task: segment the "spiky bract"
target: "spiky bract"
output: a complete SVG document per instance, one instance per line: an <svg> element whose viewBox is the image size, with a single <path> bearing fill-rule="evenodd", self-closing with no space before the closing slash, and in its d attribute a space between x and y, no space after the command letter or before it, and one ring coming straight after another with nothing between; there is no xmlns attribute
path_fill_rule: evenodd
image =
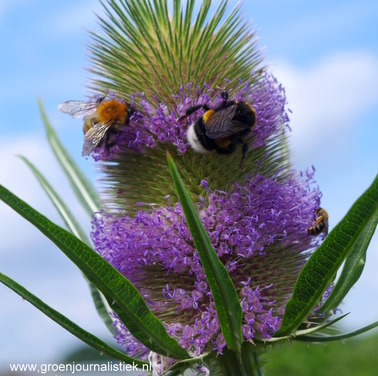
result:
<svg viewBox="0 0 378 376"><path fill-rule="evenodd" d="M106 33L107 38L92 32L91 59L94 64L92 71L100 77L94 81L94 89L101 91L109 89L120 97L126 97L136 92L143 92L150 102L155 94L160 102L164 102L169 106L176 104L171 93L178 93L181 85L191 82L196 87L204 88L204 82L213 87L223 84L225 78L229 79L228 87L235 88L238 84L238 79L245 81L249 80L251 71L256 71L255 81L263 69L259 65L262 60L260 52L256 47L255 31L250 28L248 23L242 23L241 4L237 5L226 18L225 14L228 0L222 0L209 18L212 0L203 0L194 21L195 0L187 0L184 12L180 0L173 0L173 12L170 18L166 0L119 0L121 1L109 0L104 6L109 20L100 19L100 24Z"/></svg>

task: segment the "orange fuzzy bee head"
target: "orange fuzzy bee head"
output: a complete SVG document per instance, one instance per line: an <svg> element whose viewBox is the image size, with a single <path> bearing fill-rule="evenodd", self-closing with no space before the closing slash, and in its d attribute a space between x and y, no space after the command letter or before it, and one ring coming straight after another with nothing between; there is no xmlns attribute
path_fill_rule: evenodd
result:
<svg viewBox="0 0 378 376"><path fill-rule="evenodd" d="M112 99L107 101L103 101L98 105L97 110L97 115L100 122L105 124L110 122L115 123L124 123L126 119L127 115L127 109L125 104L115 99Z"/></svg>

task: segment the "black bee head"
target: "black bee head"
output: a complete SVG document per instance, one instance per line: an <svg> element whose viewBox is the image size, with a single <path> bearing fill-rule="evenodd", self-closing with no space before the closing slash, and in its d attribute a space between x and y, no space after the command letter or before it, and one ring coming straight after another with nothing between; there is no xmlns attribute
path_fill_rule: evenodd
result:
<svg viewBox="0 0 378 376"><path fill-rule="evenodd" d="M96 102L97 103L99 104L100 102L101 104L102 100L103 102L106 97L106 94L102 96L97 99Z"/></svg>
<svg viewBox="0 0 378 376"><path fill-rule="evenodd" d="M128 102L125 102L126 110L127 108L127 113L131 115L134 113L134 110Z"/></svg>
<svg viewBox="0 0 378 376"><path fill-rule="evenodd" d="M228 101L229 96L227 92L228 91L222 91L221 93L221 97L224 101Z"/></svg>

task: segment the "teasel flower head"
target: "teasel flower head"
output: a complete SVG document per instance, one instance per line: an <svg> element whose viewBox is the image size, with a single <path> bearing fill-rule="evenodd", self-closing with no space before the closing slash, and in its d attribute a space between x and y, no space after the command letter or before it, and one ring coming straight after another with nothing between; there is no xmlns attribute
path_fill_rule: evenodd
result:
<svg viewBox="0 0 378 376"><path fill-rule="evenodd" d="M211 1L203 0L196 16L194 12L195 2L188 0L184 10L179 1L174 1L171 17L166 1L109 0L105 5L107 19L99 19L106 36L92 33L91 58L95 75L91 88L99 95L107 90L110 96L130 103L136 110L129 122L113 139L110 147L100 147L92 153L103 176L102 212L94 217L92 239L98 252L136 286L151 310L164 324L169 334L194 356L202 354L209 343L215 352L222 354L225 346L210 288L175 190L166 161L166 150L172 155L214 249L232 279L243 311L242 326L243 340L247 342L270 338L280 325L285 304L291 295L298 274L319 238L309 237L306 231L320 202L321 195L313 179L314 167L303 173L292 170L287 149L288 118L285 91L264 65L253 28L242 20L240 4L227 13L227 0L221 1L216 9L212 10ZM245 139L250 148L240 168L241 146L233 153L224 155L213 152L202 155L193 151L187 140L188 127L205 112L202 108L178 123L189 107L206 103L214 109L222 100L218 86L224 87L230 99L248 102L256 112L256 126ZM121 321L114 315L117 339L130 355L148 355L149 350L133 338Z"/></svg>

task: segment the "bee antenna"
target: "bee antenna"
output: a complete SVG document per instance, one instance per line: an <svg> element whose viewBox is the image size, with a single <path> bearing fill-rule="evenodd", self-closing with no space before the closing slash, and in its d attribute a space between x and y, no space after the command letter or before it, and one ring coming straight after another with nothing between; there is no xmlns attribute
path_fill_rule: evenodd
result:
<svg viewBox="0 0 378 376"><path fill-rule="evenodd" d="M96 102L99 103L100 103L106 98L107 94L105 91L104 95L98 97Z"/></svg>
<svg viewBox="0 0 378 376"><path fill-rule="evenodd" d="M222 92L226 92L226 87L225 86L223 87L218 86L220 85L216 85L216 89L222 91Z"/></svg>

